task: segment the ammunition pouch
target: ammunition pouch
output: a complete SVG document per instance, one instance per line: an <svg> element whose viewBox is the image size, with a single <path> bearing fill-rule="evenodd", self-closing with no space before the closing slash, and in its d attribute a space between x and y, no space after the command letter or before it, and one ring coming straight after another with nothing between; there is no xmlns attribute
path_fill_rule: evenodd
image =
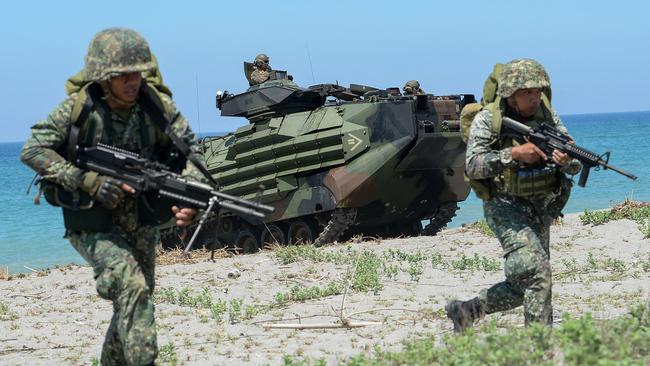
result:
<svg viewBox="0 0 650 366"><path fill-rule="evenodd" d="M80 231L107 232L111 230L112 224L112 211L99 205L95 205L95 202L88 193L78 190L73 192L65 190L62 186L52 182L43 179L40 183L40 187L48 203L54 206L61 207L63 211L64 223L65 228L72 231Z"/></svg>
<svg viewBox="0 0 650 366"><path fill-rule="evenodd" d="M72 192L66 190L60 185L43 179L39 184L45 198L49 204L62 208L65 228L72 231L106 232L110 232L113 226L113 210L107 209L99 205L95 205L95 200L86 192L79 190ZM172 219L174 215L170 209L175 203L172 199L160 196L155 192L148 192L139 196L137 201L138 221L138 226L154 226L162 224Z"/></svg>
<svg viewBox="0 0 650 366"><path fill-rule="evenodd" d="M558 186L558 173L554 167L546 167L524 168L509 168L504 170L500 178L500 190L509 195L516 197L524 197L549 194L557 190Z"/></svg>
<svg viewBox="0 0 650 366"><path fill-rule="evenodd" d="M558 174L559 186L556 193L549 202L546 206L546 210L549 217L550 217L551 221L562 215L562 211L569 199L571 190L573 185L573 180L569 178L564 174Z"/></svg>

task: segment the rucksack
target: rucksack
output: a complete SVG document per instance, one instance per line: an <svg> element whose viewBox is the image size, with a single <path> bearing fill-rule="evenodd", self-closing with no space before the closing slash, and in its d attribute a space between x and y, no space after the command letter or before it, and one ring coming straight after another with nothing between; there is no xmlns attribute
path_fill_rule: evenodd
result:
<svg viewBox="0 0 650 366"><path fill-rule="evenodd" d="M462 140L467 143L470 128L473 120L476 115L490 104L500 106L501 102L501 98L497 96L498 80L504 65L500 63L496 63L493 67L492 71L488 76L484 84L482 97L480 103L471 103L464 106L460 115L460 127ZM494 108L492 111L493 116L492 123L492 134L498 136L501 128L501 112L499 108ZM551 111L551 88L543 90L541 98L544 106L547 110Z"/></svg>

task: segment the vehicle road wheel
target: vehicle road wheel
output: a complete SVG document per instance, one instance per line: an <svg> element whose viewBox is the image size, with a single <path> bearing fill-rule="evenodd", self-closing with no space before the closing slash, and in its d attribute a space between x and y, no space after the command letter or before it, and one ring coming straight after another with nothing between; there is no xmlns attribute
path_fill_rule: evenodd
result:
<svg viewBox="0 0 650 366"><path fill-rule="evenodd" d="M300 220L291 223L288 230L288 243L291 245L307 244L313 242L314 232L310 225L304 221Z"/></svg>
<svg viewBox="0 0 650 366"><path fill-rule="evenodd" d="M286 242L284 232L278 225L272 224L265 227L262 232L261 236L261 240L260 240L262 248L272 247L278 245L284 245Z"/></svg>
<svg viewBox="0 0 650 366"><path fill-rule="evenodd" d="M239 231L239 233L235 242L235 247L245 253L251 253L259 251L259 243L255 235L251 232L246 230Z"/></svg>

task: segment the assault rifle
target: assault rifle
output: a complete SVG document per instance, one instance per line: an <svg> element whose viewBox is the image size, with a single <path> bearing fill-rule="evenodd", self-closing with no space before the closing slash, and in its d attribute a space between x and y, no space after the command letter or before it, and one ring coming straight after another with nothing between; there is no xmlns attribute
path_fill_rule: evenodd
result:
<svg viewBox="0 0 650 366"><path fill-rule="evenodd" d="M594 167L606 169L610 169L633 180L638 178L634 175L609 164L610 151L600 155L578 146L572 143L571 137L548 124L542 123L534 129L505 116L502 120L505 127L514 132L520 135L540 148L550 158L554 149L565 153L571 157L578 160L582 164L582 168L578 183L581 188L585 186L589 175L590 169Z"/></svg>
<svg viewBox="0 0 650 366"><path fill-rule="evenodd" d="M84 147L79 147L76 156L75 165L80 168L94 171L100 174L111 177L134 188L137 194L147 192L157 192L159 196L167 198L181 206L205 210L193 235L183 253L188 252L197 236L205 220L215 206L222 208L237 214L250 216L263 219L266 213L273 213L273 207L219 192L212 185L190 181L169 170L166 165L143 158L132 152L102 144L97 144L96 146Z"/></svg>

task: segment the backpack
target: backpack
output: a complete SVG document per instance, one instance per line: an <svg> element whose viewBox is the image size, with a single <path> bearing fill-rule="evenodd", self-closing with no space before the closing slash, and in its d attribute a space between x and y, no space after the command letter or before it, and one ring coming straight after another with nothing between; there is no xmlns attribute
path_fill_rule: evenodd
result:
<svg viewBox="0 0 650 366"><path fill-rule="evenodd" d="M460 115L460 125L461 135L463 142L467 143L471 124L476 115L490 104L498 106L501 104L501 97L497 96L498 80L504 65L500 63L496 63L493 68L492 72L488 76L484 84L482 97L480 103L471 103L464 106ZM492 133L498 137L501 127L501 112L499 108L494 108L492 111L493 117L492 122ZM547 110L551 111L551 88L543 89L541 98L544 106Z"/></svg>

